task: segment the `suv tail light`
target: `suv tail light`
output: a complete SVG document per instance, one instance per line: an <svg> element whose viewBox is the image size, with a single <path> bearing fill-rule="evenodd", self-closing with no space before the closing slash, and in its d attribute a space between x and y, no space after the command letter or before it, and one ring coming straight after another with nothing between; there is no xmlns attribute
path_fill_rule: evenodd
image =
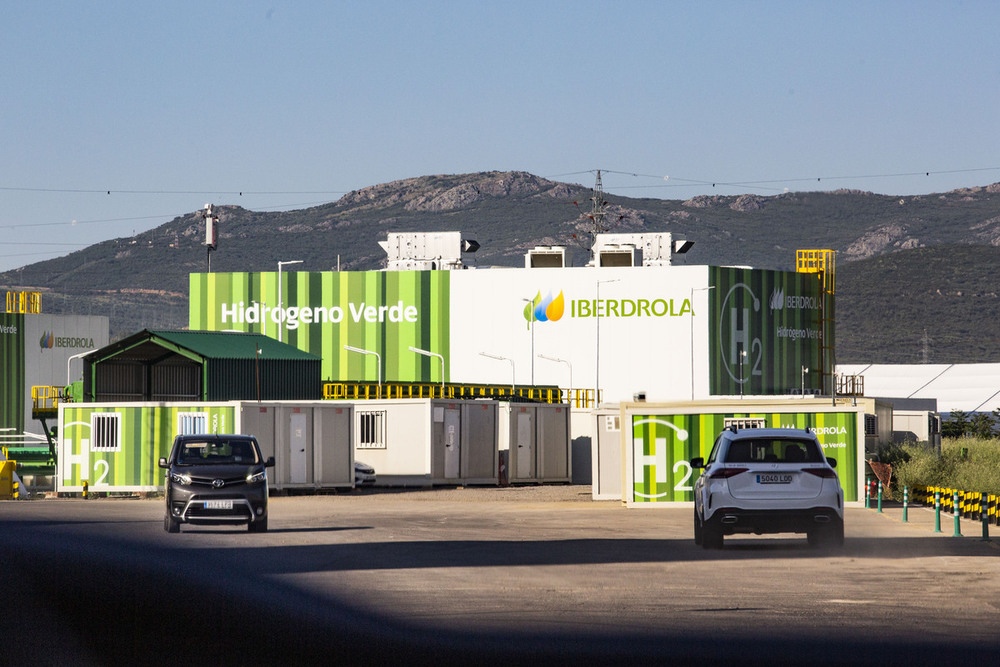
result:
<svg viewBox="0 0 1000 667"><path fill-rule="evenodd" d="M818 467L816 468L802 468L803 471L817 476L821 478L837 478L837 473L832 468L826 467Z"/></svg>
<svg viewBox="0 0 1000 667"><path fill-rule="evenodd" d="M750 469L741 467L739 468L721 468L711 473L708 477L712 479L727 479L731 477L748 471Z"/></svg>

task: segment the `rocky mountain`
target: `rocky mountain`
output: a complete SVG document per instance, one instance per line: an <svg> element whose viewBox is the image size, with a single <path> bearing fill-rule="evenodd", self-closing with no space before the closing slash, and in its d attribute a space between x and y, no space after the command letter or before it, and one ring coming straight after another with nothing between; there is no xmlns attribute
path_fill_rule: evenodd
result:
<svg viewBox="0 0 1000 667"><path fill-rule="evenodd" d="M819 248L837 250L838 361L1000 361L1000 342L993 333L998 312L995 271L1000 257L1000 184L929 195L898 197L858 191L792 192L776 195L700 196L684 201L602 195L606 232L669 231L696 244L679 262L792 269L796 249ZM389 231L459 231L480 243L481 249L466 259L480 266L522 266L524 252L537 245L566 245L571 263L581 265L587 260L595 193L587 187L548 180L523 172L489 172L473 174L426 176L366 187L323 206L284 212L255 212L233 205L219 205L219 248L211 257L213 271L275 271L278 260L301 259L303 270L361 270L381 268L385 255L376 243ZM114 337L146 327L179 327L187 325L187 275L208 268L200 210L135 236L108 240L72 254L0 274L0 289L42 290L44 311L110 315ZM967 331L981 332L972 346Z"/></svg>

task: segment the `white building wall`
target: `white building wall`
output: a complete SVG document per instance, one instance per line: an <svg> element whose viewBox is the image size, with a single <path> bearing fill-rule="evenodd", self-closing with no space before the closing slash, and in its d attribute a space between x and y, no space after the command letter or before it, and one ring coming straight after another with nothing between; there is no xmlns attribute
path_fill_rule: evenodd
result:
<svg viewBox="0 0 1000 667"><path fill-rule="evenodd" d="M569 386L569 365L536 358L540 354L570 362L574 388L594 388L599 372L604 401L631 400L635 392L644 391L650 400L685 400L708 395L708 266L673 267L619 268L504 269L501 282L496 271L468 271L451 279L451 380L458 383L532 384L532 349L534 353L534 384ZM524 316L527 300L545 302L557 302L561 295L563 302L561 314L550 311L548 320L537 319L533 324ZM601 301L601 317L592 316L598 293Z"/></svg>

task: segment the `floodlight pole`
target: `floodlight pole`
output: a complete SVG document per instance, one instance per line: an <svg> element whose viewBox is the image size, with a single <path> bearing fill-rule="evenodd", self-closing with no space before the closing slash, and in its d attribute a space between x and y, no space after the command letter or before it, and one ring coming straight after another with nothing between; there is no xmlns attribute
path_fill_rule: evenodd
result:
<svg viewBox="0 0 1000 667"><path fill-rule="evenodd" d="M569 370L569 391L572 391L573 387L573 377L572 364L567 360L562 359L554 357L547 356L541 353L536 356L539 358L551 361L560 363L564 363L568 366ZM568 392L567 395L568 398Z"/></svg>
<svg viewBox="0 0 1000 667"><path fill-rule="evenodd" d="M344 345L345 350L368 355L374 355L377 360L378 386L378 394L381 398L382 373L381 372L381 357L377 352L366 350L348 345Z"/></svg>
<svg viewBox="0 0 1000 667"><path fill-rule="evenodd" d="M600 370L600 362L599 358L600 352L600 328L601 312L600 289L600 284L619 282L619 279L610 279L596 282L596 298L595 302L596 330L595 379L595 387L594 406L599 408L600 402L600 384L599 380Z"/></svg>
<svg viewBox="0 0 1000 667"><path fill-rule="evenodd" d="M515 365L514 360L509 358L484 352L478 353L482 356L497 360L505 361L509 362L511 366L512 380L512 391L511 396L513 397L515 390L516 386L515 377Z"/></svg>
<svg viewBox="0 0 1000 667"><path fill-rule="evenodd" d="M284 327L283 294L282 296L282 270L283 266L298 264L302 263L304 260L293 260L289 261L278 261L278 310L279 314L278 329L278 341L282 342L282 334Z"/></svg>
<svg viewBox="0 0 1000 667"><path fill-rule="evenodd" d="M740 377L739 381L740 389L740 398L742 399L744 395L744 383L745 383L743 366L744 368L744 361L747 356L747 352L745 348L741 348L739 352L739 367Z"/></svg>
<svg viewBox="0 0 1000 667"><path fill-rule="evenodd" d="M715 289L715 285L701 288L691 288L691 310L690 319L691 323L690 328L691 332L690 336L691 354L691 400L695 400L695 384L694 343L694 317L695 313L694 308L695 292L700 291L707 291Z"/></svg>
<svg viewBox="0 0 1000 667"><path fill-rule="evenodd" d="M530 342L531 340L530 351L531 367L530 376L531 386L535 387L534 364L534 331L535 315L534 304L532 299L522 298L522 301L527 302L531 314L529 327L530 329Z"/></svg>
<svg viewBox="0 0 1000 667"><path fill-rule="evenodd" d="M445 390L445 378L444 357L439 354L411 346L409 346L409 350L415 353L430 357L435 357L439 359L441 363L441 397L444 398Z"/></svg>

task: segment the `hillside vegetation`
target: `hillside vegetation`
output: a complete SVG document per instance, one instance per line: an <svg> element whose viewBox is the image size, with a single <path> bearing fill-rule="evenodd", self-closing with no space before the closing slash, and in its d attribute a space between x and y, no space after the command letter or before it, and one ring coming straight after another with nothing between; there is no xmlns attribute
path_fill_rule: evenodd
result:
<svg viewBox="0 0 1000 667"><path fill-rule="evenodd" d="M678 263L751 266L792 270L797 249L820 248L837 250L837 339L839 362L1000 361L1000 341L994 332L998 305L995 289L1000 241L1000 184L925 196L897 197L854 191L784 193L776 196L699 196L686 201L630 198L606 194L608 232L669 231L696 244ZM352 191L334 203L289 212L258 212L220 204L220 247L212 256L212 271L274 271L278 260L302 259L301 270L369 270L383 267L384 253L377 244L390 231L459 231L482 246L465 260L479 266L523 266L523 253L537 245L567 245L571 264L582 265L587 259L593 190L518 172L489 172L475 174L424 176ZM132 237L108 240L69 255L0 274L0 289L42 290L44 312L110 315L113 338L147 327L185 327L187 320L188 273L207 270L203 222L198 211Z"/></svg>

